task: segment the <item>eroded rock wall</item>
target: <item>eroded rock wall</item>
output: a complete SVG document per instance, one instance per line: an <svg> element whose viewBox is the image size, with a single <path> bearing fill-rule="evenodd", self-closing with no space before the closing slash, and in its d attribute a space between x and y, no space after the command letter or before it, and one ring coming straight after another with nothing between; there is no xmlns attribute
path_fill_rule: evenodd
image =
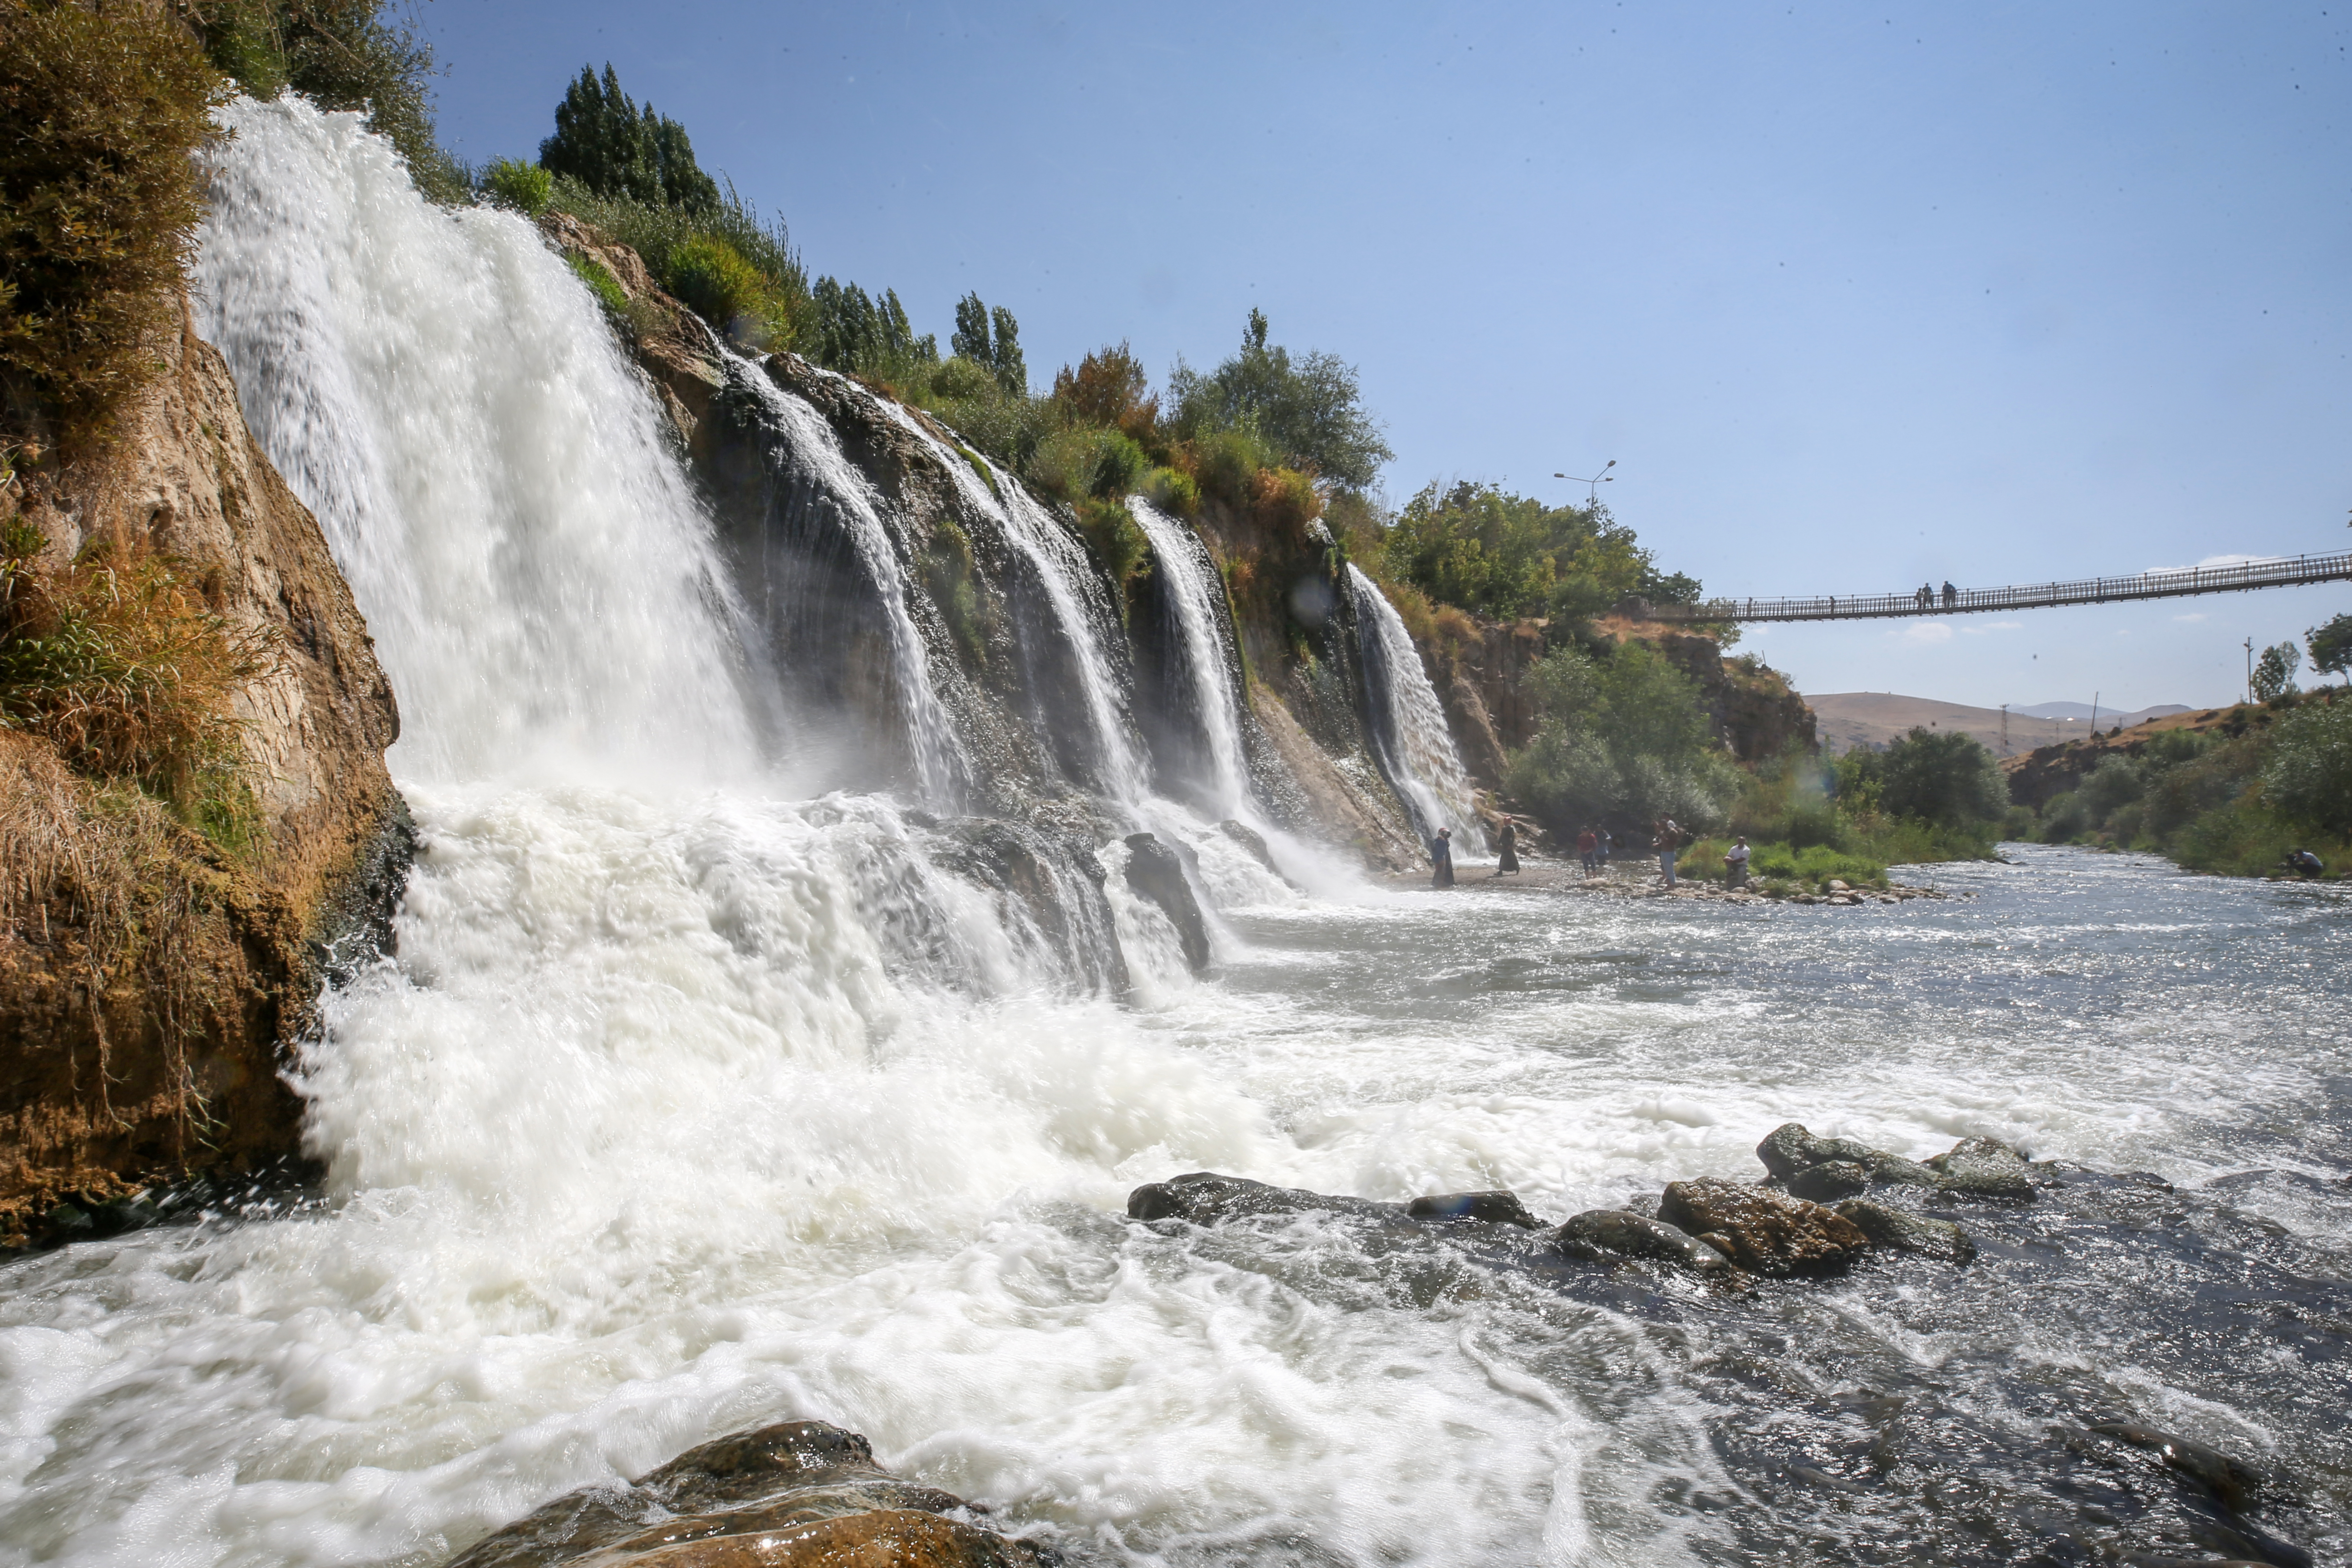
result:
<svg viewBox="0 0 2352 1568"><path fill-rule="evenodd" d="M0 1237L16 1235L67 1192L103 1196L197 1171L247 1171L298 1155L300 1105L280 1076L330 969L373 949L405 869L407 820L383 759L399 727L396 707L361 615L316 523L250 437L225 363L185 322L158 346L162 369L102 451L65 467L37 467L0 496L0 511L40 531L43 564L59 569L94 543L157 552L215 616L266 642L273 668L236 699L255 834L226 848L134 787L79 776L36 735L0 735Z"/></svg>

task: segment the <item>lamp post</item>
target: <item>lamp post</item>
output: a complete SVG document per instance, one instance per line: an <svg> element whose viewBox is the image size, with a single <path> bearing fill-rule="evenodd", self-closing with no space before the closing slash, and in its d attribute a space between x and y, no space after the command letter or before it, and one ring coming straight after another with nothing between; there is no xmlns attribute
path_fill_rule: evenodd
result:
<svg viewBox="0 0 2352 1568"><path fill-rule="evenodd" d="M1614 477L1608 472L1616 466L1616 460L1612 458L1606 463L1601 473L1589 479L1584 479L1556 472L1554 477L1589 484L1588 509L1597 506L1597 487L1599 482L1612 482Z"/></svg>

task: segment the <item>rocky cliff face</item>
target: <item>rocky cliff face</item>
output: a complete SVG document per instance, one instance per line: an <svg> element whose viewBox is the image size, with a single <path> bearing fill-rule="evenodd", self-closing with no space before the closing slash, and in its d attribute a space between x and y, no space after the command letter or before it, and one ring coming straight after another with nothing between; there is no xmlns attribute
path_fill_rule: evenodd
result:
<svg viewBox="0 0 2352 1568"><path fill-rule="evenodd" d="M103 452L64 468L38 468L0 494L0 517L39 531L42 564L59 570L95 542L160 557L221 619L267 650L271 668L236 696L247 828L225 847L131 785L81 777L35 735L0 732L0 1237L39 1236L52 1205L68 1194L98 1200L198 1171L250 1171L296 1155L300 1107L280 1075L328 972L373 951L406 863L405 815L382 759L399 727L395 706L362 617L315 522L251 439L221 356L184 324L182 330L159 345L163 369Z"/></svg>
<svg viewBox="0 0 2352 1568"><path fill-rule="evenodd" d="M861 766L877 785L906 778L913 761L892 752L904 700L884 632L871 613L870 574L832 500L818 492L752 375L813 407L874 500L938 698L970 753L968 805L977 811L1045 815L1063 826L1099 830L1091 797L1103 792L1108 763L1072 718L1086 711L1083 673L1056 633L1034 560L1007 535L1010 475L990 469L945 426L786 352L751 360L727 355L700 320L656 288L639 257L570 217L551 214L541 227L558 248L606 268L629 300L628 319L615 323L664 405L728 540L752 614L813 710L798 716L801 732L824 731L827 709L856 718L837 729L843 746L868 748ZM1339 581L1339 560L1321 530L1275 541L1212 500L1195 526L1224 577L1244 698L1239 724L1254 789L1271 816L1293 829L1351 849L1378 869L1420 864L1419 845L1365 748L1352 616ZM1087 606L1104 617L1101 649L1150 747L1153 778L1175 794L1190 762L1158 696L1175 663L1166 570L1156 560L1122 584L1090 554L1077 568ZM767 602L774 584L793 578L796 603ZM1045 507L1070 541L1082 536L1061 509ZM997 504L973 493L976 476Z"/></svg>

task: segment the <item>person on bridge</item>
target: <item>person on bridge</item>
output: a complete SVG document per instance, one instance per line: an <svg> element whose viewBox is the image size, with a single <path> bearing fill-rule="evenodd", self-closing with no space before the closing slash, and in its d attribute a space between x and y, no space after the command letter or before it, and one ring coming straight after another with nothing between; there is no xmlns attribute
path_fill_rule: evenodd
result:
<svg viewBox="0 0 2352 1568"><path fill-rule="evenodd" d="M1942 587L1942 596L1945 608L1957 607L1958 600L1958 592L1949 581L1946 580Z"/></svg>
<svg viewBox="0 0 2352 1568"><path fill-rule="evenodd" d="M1923 584L1915 597L1916 605L1922 610L1929 608L1934 601L1934 591L1930 585Z"/></svg>

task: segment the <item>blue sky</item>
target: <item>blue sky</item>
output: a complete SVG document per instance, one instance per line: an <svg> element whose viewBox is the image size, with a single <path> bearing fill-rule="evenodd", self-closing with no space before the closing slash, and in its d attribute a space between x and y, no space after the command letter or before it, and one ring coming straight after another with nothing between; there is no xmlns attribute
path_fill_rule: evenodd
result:
<svg viewBox="0 0 2352 1568"><path fill-rule="evenodd" d="M1728 594L1894 591L1947 578L1970 587L2352 544L2352 0L2322 5L1785 5L857 6L435 0L420 15L447 71L437 86L443 139L465 158L532 154L578 67L612 61L628 91L687 124L702 162L788 224L812 270L898 291L920 330L945 334L967 289L1017 311L1033 376L1123 338L1155 369L1222 358L1256 305L1280 342L1350 359L1399 455L1386 479L1392 499L1458 475L1559 500L1583 491L1550 477L1619 461L1607 498L1667 564ZM1808 690L1892 689L1964 701L2221 702L2238 693L2245 655L2352 605L2349 585L1916 624L1780 627L1748 641Z"/></svg>

